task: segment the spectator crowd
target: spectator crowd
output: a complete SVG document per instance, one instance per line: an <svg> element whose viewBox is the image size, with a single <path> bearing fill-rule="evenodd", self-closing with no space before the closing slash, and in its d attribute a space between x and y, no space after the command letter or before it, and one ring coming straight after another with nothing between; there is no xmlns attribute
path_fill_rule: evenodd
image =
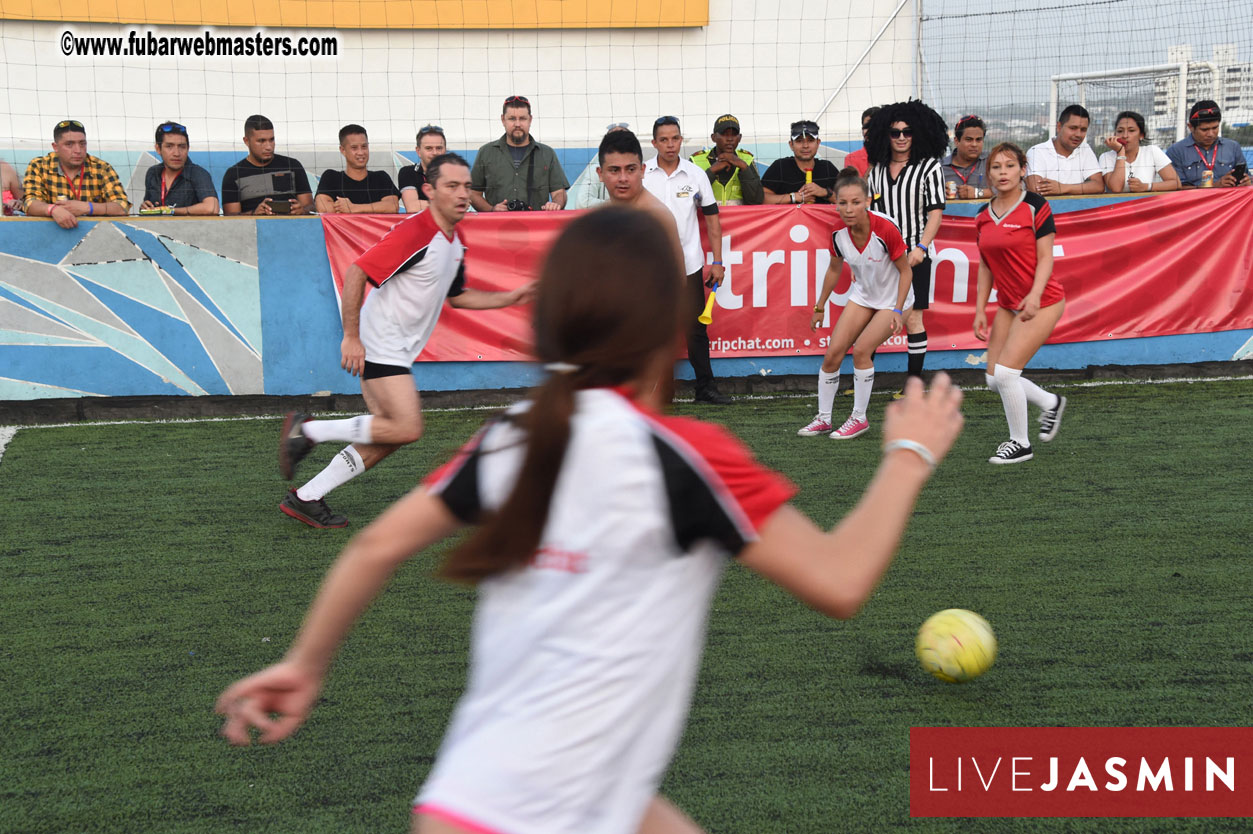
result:
<svg viewBox="0 0 1253 834"><path fill-rule="evenodd" d="M274 125L266 116L252 115L244 122L245 157L227 169L217 190L209 172L189 159L191 136L186 126L170 120L156 127L154 148L161 161L148 169L138 214L186 216L422 212L427 206L425 169L430 160L447 151L445 131L437 125L426 125L416 133L416 163L400 169L396 182L387 171L371 170L367 128L349 123L338 132L343 168L323 171L315 194L302 162L277 153ZM1165 150L1149 143L1143 115L1133 111L1121 112L1099 158L1087 140L1091 116L1083 106L1073 104L1062 111L1053 137L1028 149L1025 189L1046 197L1247 186L1251 183L1242 147L1220 134L1222 115L1216 102L1202 99L1188 110L1188 136ZM532 106L525 96L505 98L500 118L504 131L500 138L480 147L472 168L471 203L476 211L553 211L594 206L609 199L595 157L588 165L575 196L555 150L532 136ZM708 146L684 160L699 170L715 205L784 205L833 202L833 186L841 169L819 154L821 143L817 122L801 119L790 125L788 146L792 154L771 162L761 174L753 154L741 146L741 123L736 116L727 113L714 120ZM22 178L9 163L0 162L3 213L50 218L63 228L75 228L80 217L128 215L133 205L112 165L88 152L87 127L80 121L68 118L53 126L51 153L31 159ZM943 194L930 209L943 208L945 200L979 200L991 197L986 168L986 123L975 114L960 118L934 158ZM888 181L871 171L870 128L881 108L871 107L862 114L863 147L846 155L844 163L877 185L876 195L889 193ZM676 116L662 116L653 128L668 127L666 141L677 148L684 142ZM628 123L609 124L607 131L629 131Z"/></svg>

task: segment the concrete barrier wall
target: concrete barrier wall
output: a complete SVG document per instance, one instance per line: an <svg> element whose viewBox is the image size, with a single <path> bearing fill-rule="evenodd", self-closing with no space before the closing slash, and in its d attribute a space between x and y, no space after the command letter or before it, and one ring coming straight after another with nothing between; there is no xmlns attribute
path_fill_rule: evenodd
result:
<svg viewBox="0 0 1253 834"><path fill-rule="evenodd" d="M205 219L131 218L123 220L81 222L75 230L65 230L48 221L18 219L0 222L0 401L91 396L348 394L358 392L358 381L339 368L340 320L319 218L217 218ZM1253 330L1045 346L1031 366L1066 369L1108 364L1167 364L1239 359L1253 357ZM539 372L530 364L513 362L422 363L415 365L416 382L423 390L465 390L525 387L539 379ZM719 376L815 374L821 356L714 359L715 373ZM927 368L970 368L979 362L969 351L930 351ZM905 353L884 353L877 360L882 372L904 371ZM1053 205L1057 213L1091 207L1095 200L1060 200ZM675 372L690 379L690 367L680 362ZM950 211L964 215L969 207L957 203Z"/></svg>

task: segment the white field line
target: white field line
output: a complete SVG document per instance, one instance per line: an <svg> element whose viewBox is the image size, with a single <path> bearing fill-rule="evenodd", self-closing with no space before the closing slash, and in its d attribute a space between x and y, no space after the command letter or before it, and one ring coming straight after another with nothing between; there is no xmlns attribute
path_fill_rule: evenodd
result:
<svg viewBox="0 0 1253 834"><path fill-rule="evenodd" d="M40 425L0 426L0 460L4 451L19 429L24 430L116 426L123 425L148 425L276 420L278 415L184 418L157 420L125 420L82 422ZM1051 383L1048 388L1081 388L1151 384L1153 385L1186 383L1193 384L1222 381L1253 381L1253 375L1237 376L1187 377L1129 380L1094 380L1078 382ZM507 407L509 403L504 402L494 405L482 405L455 407L423 408L424 413L494 411ZM813 398L813 393L781 393L737 396L735 400L752 401L798 399ZM986 390L984 386L966 386L963 390ZM325 412L330 416L356 412ZM692 403L691 399L678 399L679 403ZM890 391L880 391L879 396L888 395Z"/></svg>

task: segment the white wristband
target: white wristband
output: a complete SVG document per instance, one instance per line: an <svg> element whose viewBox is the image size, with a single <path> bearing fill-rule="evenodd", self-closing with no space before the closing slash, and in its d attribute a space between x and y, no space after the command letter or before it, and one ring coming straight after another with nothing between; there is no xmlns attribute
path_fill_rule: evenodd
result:
<svg viewBox="0 0 1253 834"><path fill-rule="evenodd" d="M933 471L937 464L934 454L922 444L916 441L908 439L896 439L884 445L883 452L885 455L892 451L899 449L904 449L916 453Z"/></svg>

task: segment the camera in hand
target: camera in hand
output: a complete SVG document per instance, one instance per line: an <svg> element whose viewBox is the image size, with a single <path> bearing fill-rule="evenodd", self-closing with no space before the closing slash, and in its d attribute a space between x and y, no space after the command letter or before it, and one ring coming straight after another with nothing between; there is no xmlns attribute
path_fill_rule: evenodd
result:
<svg viewBox="0 0 1253 834"><path fill-rule="evenodd" d="M511 199L506 202L506 209L511 212L516 211L530 211L531 207L527 201L518 199Z"/></svg>

